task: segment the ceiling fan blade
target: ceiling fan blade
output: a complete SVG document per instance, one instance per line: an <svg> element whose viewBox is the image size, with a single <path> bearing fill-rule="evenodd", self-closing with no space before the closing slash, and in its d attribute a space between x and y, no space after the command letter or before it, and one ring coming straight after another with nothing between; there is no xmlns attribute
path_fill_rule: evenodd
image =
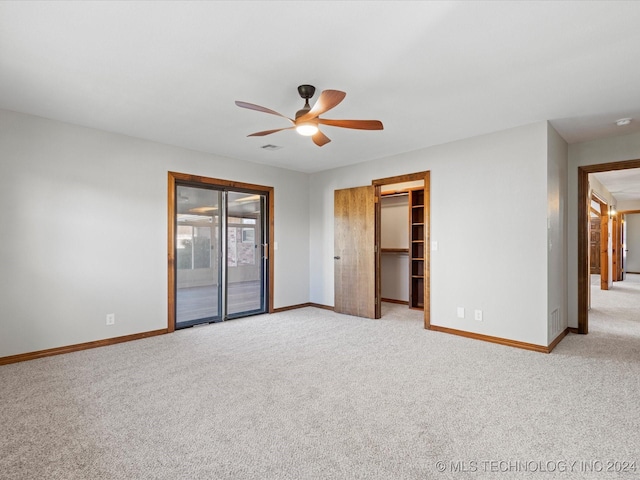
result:
<svg viewBox="0 0 640 480"><path fill-rule="evenodd" d="M331 141L326 135L319 130L318 131L318 132L312 136L312 139L315 144L321 147Z"/></svg>
<svg viewBox="0 0 640 480"><path fill-rule="evenodd" d="M276 129L258 132L247 135L248 136L265 136L274 133L284 130L287 130L295 128L294 126L290 127Z"/></svg>
<svg viewBox="0 0 640 480"><path fill-rule="evenodd" d="M258 105L240 101L235 101L235 104L240 107L257 111L270 114L279 116L287 119L293 122L291 118L285 116L273 110Z"/></svg>
<svg viewBox="0 0 640 480"><path fill-rule="evenodd" d="M338 127L355 129L372 130L383 130L383 125L381 121L375 120L334 120L317 118L317 122L321 124Z"/></svg>
<svg viewBox="0 0 640 480"><path fill-rule="evenodd" d="M320 95L313 107L305 114L295 119L299 122L312 119L333 108L339 104L345 97L347 93L336 90L324 90Z"/></svg>

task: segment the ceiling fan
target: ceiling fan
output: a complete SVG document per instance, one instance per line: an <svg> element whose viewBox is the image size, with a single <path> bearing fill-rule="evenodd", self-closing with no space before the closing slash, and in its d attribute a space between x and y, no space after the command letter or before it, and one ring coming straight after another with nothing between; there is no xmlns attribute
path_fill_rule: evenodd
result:
<svg viewBox="0 0 640 480"><path fill-rule="evenodd" d="M264 136L284 130L296 129L299 134L306 136L311 136L314 143L320 147L332 141L318 129L319 124L338 127L365 130L383 130L383 124L377 120L335 120L320 118L319 116L338 105L345 97L347 93L337 90L323 90L312 108L309 104L309 100L315 94L315 87L311 85L300 85L297 92L305 101L304 107L296 112L295 119L290 118L275 111L258 105L240 101L234 102L237 106L278 116L288 119L293 125L289 127L263 131L253 133L247 136Z"/></svg>

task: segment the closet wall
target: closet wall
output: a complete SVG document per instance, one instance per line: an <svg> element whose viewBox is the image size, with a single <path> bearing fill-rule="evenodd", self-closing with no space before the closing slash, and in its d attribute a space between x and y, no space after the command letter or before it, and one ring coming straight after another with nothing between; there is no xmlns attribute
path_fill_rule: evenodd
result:
<svg viewBox="0 0 640 480"><path fill-rule="evenodd" d="M408 237L408 193L383 196L381 200L381 292L383 301L389 300L408 303L409 297L409 265L408 248L409 244Z"/></svg>
<svg viewBox="0 0 640 480"><path fill-rule="evenodd" d="M626 263L624 267L626 273L640 273L640 214L625 214L626 230L625 248L627 249Z"/></svg>
<svg viewBox="0 0 640 480"><path fill-rule="evenodd" d="M408 189L424 186L422 181L388 185L382 186L381 211L381 290L382 300L408 304L409 300L409 201Z"/></svg>

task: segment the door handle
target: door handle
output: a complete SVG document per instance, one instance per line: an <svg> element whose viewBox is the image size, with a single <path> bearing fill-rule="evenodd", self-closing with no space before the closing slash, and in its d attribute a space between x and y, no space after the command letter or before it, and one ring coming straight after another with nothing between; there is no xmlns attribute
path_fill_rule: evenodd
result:
<svg viewBox="0 0 640 480"><path fill-rule="evenodd" d="M338 260L342 257L338 256L334 256L335 261L336 260Z"/></svg>

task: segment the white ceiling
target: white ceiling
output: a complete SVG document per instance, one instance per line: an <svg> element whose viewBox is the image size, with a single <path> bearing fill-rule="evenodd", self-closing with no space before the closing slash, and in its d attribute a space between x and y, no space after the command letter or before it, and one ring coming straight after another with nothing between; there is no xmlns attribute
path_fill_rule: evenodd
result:
<svg viewBox="0 0 640 480"><path fill-rule="evenodd" d="M617 170L596 173L592 174L613 196L618 202L627 202L640 200L640 169L636 168L635 169Z"/></svg>
<svg viewBox="0 0 640 480"><path fill-rule="evenodd" d="M640 131L640 2L586 1L526 2L338 1L80 2L43 2L1 1L0 6L0 107L234 158L311 172L359 162L549 119L569 143ZM235 99L259 104L291 117L303 104L295 88L304 83L348 92L344 102L324 116L341 119L380 119L385 125L384 131L364 131L325 127L323 131L334 141L321 148L290 130L265 137L245 137L251 132L288 126L286 119L236 107ZM615 127L614 121L625 116L637 119L626 127ZM259 148L267 143L283 147L272 152Z"/></svg>

